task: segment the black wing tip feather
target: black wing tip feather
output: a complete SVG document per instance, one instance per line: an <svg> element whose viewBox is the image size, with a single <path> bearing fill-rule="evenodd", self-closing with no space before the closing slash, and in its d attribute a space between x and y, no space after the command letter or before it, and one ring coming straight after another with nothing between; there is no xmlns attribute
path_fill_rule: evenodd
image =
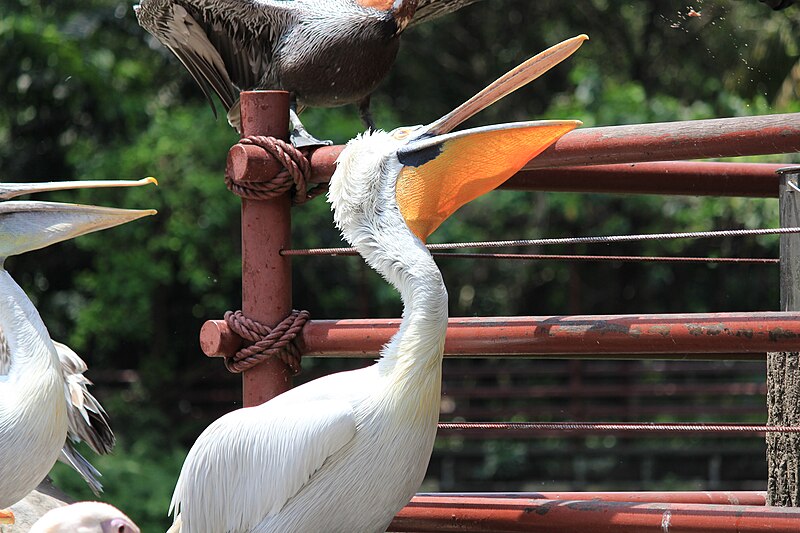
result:
<svg viewBox="0 0 800 533"><path fill-rule="evenodd" d="M87 460L67 441L62 449L62 459L66 458L67 464L80 474L92 491L96 497L99 497L103 491L103 486L97 478L102 477L102 474Z"/></svg>
<svg viewBox="0 0 800 533"><path fill-rule="evenodd" d="M421 0L410 25L413 26L417 24L427 22L451 13L481 0Z"/></svg>
<svg viewBox="0 0 800 533"><path fill-rule="evenodd" d="M108 418L105 414L89 411L89 417L92 429L88 443L92 450L99 454L103 455L111 453L116 443L116 438L110 426Z"/></svg>

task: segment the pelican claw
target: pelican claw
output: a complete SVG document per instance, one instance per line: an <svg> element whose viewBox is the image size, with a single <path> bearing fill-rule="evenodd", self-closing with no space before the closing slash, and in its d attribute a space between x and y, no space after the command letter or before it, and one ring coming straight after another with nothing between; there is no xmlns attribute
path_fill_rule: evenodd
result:
<svg viewBox="0 0 800 533"><path fill-rule="evenodd" d="M297 148L330 146L334 143L330 140L320 140L308 133L294 109L290 109L290 116L289 124L290 134L290 138L291 144Z"/></svg>

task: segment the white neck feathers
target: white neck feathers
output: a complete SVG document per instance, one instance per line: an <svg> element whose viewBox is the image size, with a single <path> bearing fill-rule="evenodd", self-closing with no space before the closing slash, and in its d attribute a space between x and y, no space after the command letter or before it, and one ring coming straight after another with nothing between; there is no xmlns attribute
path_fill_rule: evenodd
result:
<svg viewBox="0 0 800 533"><path fill-rule="evenodd" d="M378 272L399 291L404 304L403 319L400 330L384 348L380 363L382 370L403 375L430 372L440 366L447 323L447 293L440 273L428 250L410 230L401 215L395 199L396 179L403 166L395 156L399 143L386 132L364 133L350 142L339 157L337 169L331 180L329 199L334 209L334 219L345 239L355 247L370 266Z"/></svg>

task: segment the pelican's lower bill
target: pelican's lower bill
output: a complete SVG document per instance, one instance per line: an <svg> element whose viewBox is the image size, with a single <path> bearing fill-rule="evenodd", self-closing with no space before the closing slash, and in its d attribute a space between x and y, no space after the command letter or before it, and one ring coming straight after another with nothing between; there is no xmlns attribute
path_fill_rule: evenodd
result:
<svg viewBox="0 0 800 533"><path fill-rule="evenodd" d="M13 512L9 510L0 510L0 525L11 525L15 523L15 520Z"/></svg>

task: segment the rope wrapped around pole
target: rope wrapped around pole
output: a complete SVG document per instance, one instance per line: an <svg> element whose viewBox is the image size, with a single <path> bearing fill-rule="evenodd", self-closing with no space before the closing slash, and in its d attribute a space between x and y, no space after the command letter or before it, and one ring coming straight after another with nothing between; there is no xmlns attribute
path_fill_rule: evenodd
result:
<svg viewBox="0 0 800 533"><path fill-rule="evenodd" d="M225 366L231 373L240 373L253 367L270 357L277 357L289 367L294 375L301 371L301 352L293 341L300 332L310 316L308 311L293 310L288 317L272 328L248 318L240 311L226 311L224 318L231 330L251 344L238 350L233 356L225 359Z"/></svg>
<svg viewBox="0 0 800 533"><path fill-rule="evenodd" d="M292 197L294 205L299 205L327 191L327 184L317 186L309 191L308 186L312 171L310 162L304 152L285 141L274 137L253 135L244 137L237 144L258 146L275 158L284 168L270 179L266 181L241 181L233 179L231 175L226 175L225 182L229 190L240 197L255 200L264 200L274 198L294 188Z"/></svg>

